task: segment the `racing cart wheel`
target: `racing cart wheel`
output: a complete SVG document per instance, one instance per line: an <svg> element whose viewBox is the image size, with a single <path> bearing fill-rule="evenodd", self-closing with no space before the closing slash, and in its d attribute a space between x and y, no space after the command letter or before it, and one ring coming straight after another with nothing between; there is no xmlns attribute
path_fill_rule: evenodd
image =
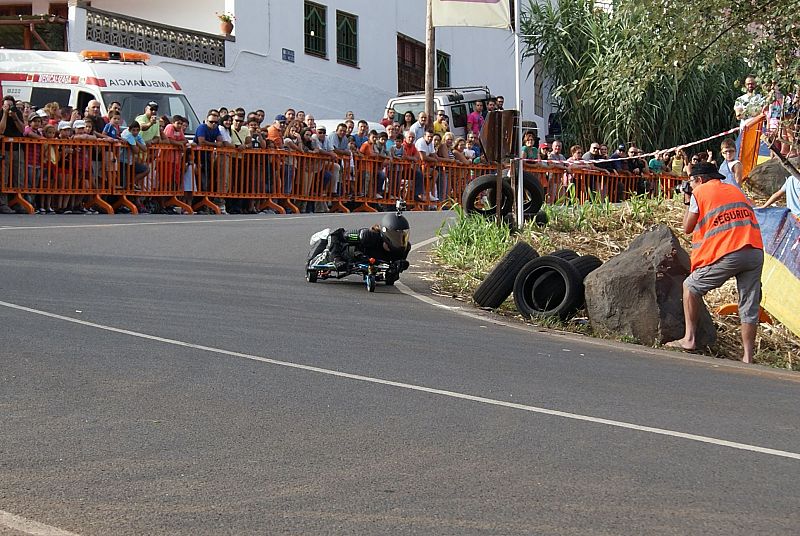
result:
<svg viewBox="0 0 800 536"><path fill-rule="evenodd" d="M318 272L315 270L307 270L306 274L306 278L307 282L311 283L315 283L317 281L318 277Z"/></svg>
<svg viewBox="0 0 800 536"><path fill-rule="evenodd" d="M391 271L387 271L385 274L385 282L387 286L393 286L395 282L399 280L399 274L395 272Z"/></svg>

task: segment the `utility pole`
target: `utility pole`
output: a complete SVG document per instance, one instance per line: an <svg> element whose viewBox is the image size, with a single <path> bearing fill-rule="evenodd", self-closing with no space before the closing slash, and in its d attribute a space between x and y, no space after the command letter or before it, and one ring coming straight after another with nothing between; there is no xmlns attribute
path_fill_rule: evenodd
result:
<svg viewBox="0 0 800 536"><path fill-rule="evenodd" d="M426 29L426 57L425 80L425 107L428 117L429 125L432 125L432 119L434 116L433 103L435 83L436 55L435 32L432 13L433 9L433 4L432 0L427 0Z"/></svg>

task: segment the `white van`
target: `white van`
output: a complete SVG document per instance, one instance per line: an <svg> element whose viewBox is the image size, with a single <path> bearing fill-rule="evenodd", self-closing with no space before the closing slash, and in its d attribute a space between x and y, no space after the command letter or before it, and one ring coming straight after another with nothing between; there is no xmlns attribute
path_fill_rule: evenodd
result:
<svg viewBox="0 0 800 536"><path fill-rule="evenodd" d="M449 119L450 130L456 137L465 136L468 116L474 109L475 103L479 101L487 102L492 96L487 86L439 88L434 91L434 113L439 110L444 110ZM410 110L416 118L425 109L425 93L402 93L387 102L386 109L391 108L395 110L395 120L402 123L403 115Z"/></svg>
<svg viewBox="0 0 800 536"><path fill-rule="evenodd" d="M133 121L135 117L143 113L148 102L153 101L159 103L159 114L171 117L176 114L187 118L190 123L186 133L193 133L199 124L197 117L180 86L167 71L160 67L148 65L149 55L137 52L82 51L82 53L0 49L0 84L3 95L12 95L15 99L30 102L38 109L50 102L57 102L63 106L68 105L83 113L89 101L96 100L100 102L103 115L107 114L108 107L112 101L120 101L125 124Z"/></svg>

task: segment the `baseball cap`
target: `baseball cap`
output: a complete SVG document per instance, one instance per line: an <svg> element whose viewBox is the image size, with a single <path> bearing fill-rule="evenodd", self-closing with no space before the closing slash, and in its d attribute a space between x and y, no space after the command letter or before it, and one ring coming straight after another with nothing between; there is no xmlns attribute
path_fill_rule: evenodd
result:
<svg viewBox="0 0 800 536"><path fill-rule="evenodd" d="M48 117L48 113L43 109L40 109L35 112L42 118L46 118Z"/></svg>
<svg viewBox="0 0 800 536"><path fill-rule="evenodd" d="M539 149L549 149L550 147L548 143L547 142L543 142L539 144Z"/></svg>
<svg viewBox="0 0 800 536"><path fill-rule="evenodd" d="M86 124L87 123L83 120L75 120L73 124L73 128L76 129L85 128Z"/></svg>
<svg viewBox="0 0 800 536"><path fill-rule="evenodd" d="M58 123L58 130L72 129L73 128L70 122L68 121L62 121Z"/></svg>
<svg viewBox="0 0 800 536"><path fill-rule="evenodd" d="M149 101L147 105L151 110L158 110L159 107L157 102L153 101Z"/></svg>
<svg viewBox="0 0 800 536"><path fill-rule="evenodd" d="M40 118L41 120L42 116L41 115L35 112L31 112L33 113L30 113L27 119L29 122L36 118Z"/></svg>
<svg viewBox="0 0 800 536"><path fill-rule="evenodd" d="M275 121L284 122L288 121L287 120L286 116L282 114L279 114L275 116Z"/></svg>
<svg viewBox="0 0 800 536"><path fill-rule="evenodd" d="M624 151L625 149L625 145L623 144L619 144L621 145L618 145L617 149L621 151Z"/></svg>

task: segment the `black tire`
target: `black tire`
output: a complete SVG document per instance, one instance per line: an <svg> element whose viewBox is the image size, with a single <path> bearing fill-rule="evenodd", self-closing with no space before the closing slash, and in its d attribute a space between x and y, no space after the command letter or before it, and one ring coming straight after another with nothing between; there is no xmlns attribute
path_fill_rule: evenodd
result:
<svg viewBox="0 0 800 536"><path fill-rule="evenodd" d="M584 255L570 260L570 263L577 269L581 276L581 282L585 279L588 274L600 267L603 263L599 258L593 255Z"/></svg>
<svg viewBox="0 0 800 536"><path fill-rule="evenodd" d="M534 216L534 221L538 227L545 227L549 223L549 219L547 215L543 210L539 210Z"/></svg>
<svg viewBox="0 0 800 536"><path fill-rule="evenodd" d="M577 270L581 277L581 295L582 297L580 301L577 305L578 309L585 306L585 288L583 282L588 274L600 267L603 263L600 259L593 255L585 255L575 259L570 261L570 262Z"/></svg>
<svg viewBox="0 0 800 536"><path fill-rule="evenodd" d="M385 284L388 286L393 286L395 282L399 280L399 274L398 274L391 272L387 272L385 275Z"/></svg>
<svg viewBox="0 0 800 536"><path fill-rule="evenodd" d="M547 308L547 303L556 300L562 300L565 293L564 280L554 273L546 273L541 275L532 287L532 298L536 306L545 309ZM552 252L549 256L557 257L570 262L580 257L574 250L566 249L560 249Z"/></svg>
<svg viewBox="0 0 800 536"><path fill-rule="evenodd" d="M558 257L571 262L579 257L578 253L573 250L569 249L557 249L548 255Z"/></svg>
<svg viewBox="0 0 800 536"><path fill-rule="evenodd" d="M318 277L318 272L315 270L307 270L306 273L306 280L310 283L314 283L317 281Z"/></svg>
<svg viewBox="0 0 800 536"><path fill-rule="evenodd" d="M527 318L536 317L558 316L563 319L567 318L577 310L583 298L583 289L579 273L574 266L567 261L558 257L544 256L529 262L518 273L514 283L514 301L520 313ZM533 294L534 285L542 276L551 273L555 274L561 285L553 285L559 288L563 285L563 293L554 292L546 299L535 301Z"/></svg>
<svg viewBox="0 0 800 536"><path fill-rule="evenodd" d="M473 299L480 307L495 308L499 307L512 292L516 275L525 264L538 257L538 253L526 242L518 242L504 255L494 269L489 272L483 281L476 289L473 294Z"/></svg>
<svg viewBox="0 0 800 536"><path fill-rule="evenodd" d="M528 172L524 172L523 177L524 199L523 210L524 214L533 215L537 215L544 203L544 190L540 183L534 174Z"/></svg>
<svg viewBox="0 0 800 536"><path fill-rule="evenodd" d="M475 212L490 216L495 214L494 205L492 204L485 209L476 207L476 203L480 197L480 192L486 192L489 201L494 203L495 197L496 174L488 174L476 178L468 184L462 196L462 205L468 213ZM535 215L539 212L544 202L544 190L534 174L524 171L523 180L524 195L523 208L524 214ZM503 192L503 201L501 207L501 211L503 215L511 213L515 199L509 174L507 170L504 175Z"/></svg>
<svg viewBox="0 0 800 536"><path fill-rule="evenodd" d="M547 308L549 303L553 303L563 300L566 290L564 284L564 280L554 272L542 274L534 283L531 292L531 294L535 307L545 309ZM581 287L583 289L582 283L586 276L592 271L602 265L602 261L593 255L579 256L575 251L568 249L560 249L551 253L550 256L558 257L571 263L578 271L580 275ZM582 307L585 300L581 300L577 307Z"/></svg>
<svg viewBox="0 0 800 536"><path fill-rule="evenodd" d="M468 183L462 195L462 206L467 213L477 213L486 216L492 216L496 214L496 174L478 176L469 183ZM508 181L503 181L503 198L501 206L501 214L505 215L511 212L513 201L513 192ZM481 200L485 194L489 204L485 206L481 205Z"/></svg>

